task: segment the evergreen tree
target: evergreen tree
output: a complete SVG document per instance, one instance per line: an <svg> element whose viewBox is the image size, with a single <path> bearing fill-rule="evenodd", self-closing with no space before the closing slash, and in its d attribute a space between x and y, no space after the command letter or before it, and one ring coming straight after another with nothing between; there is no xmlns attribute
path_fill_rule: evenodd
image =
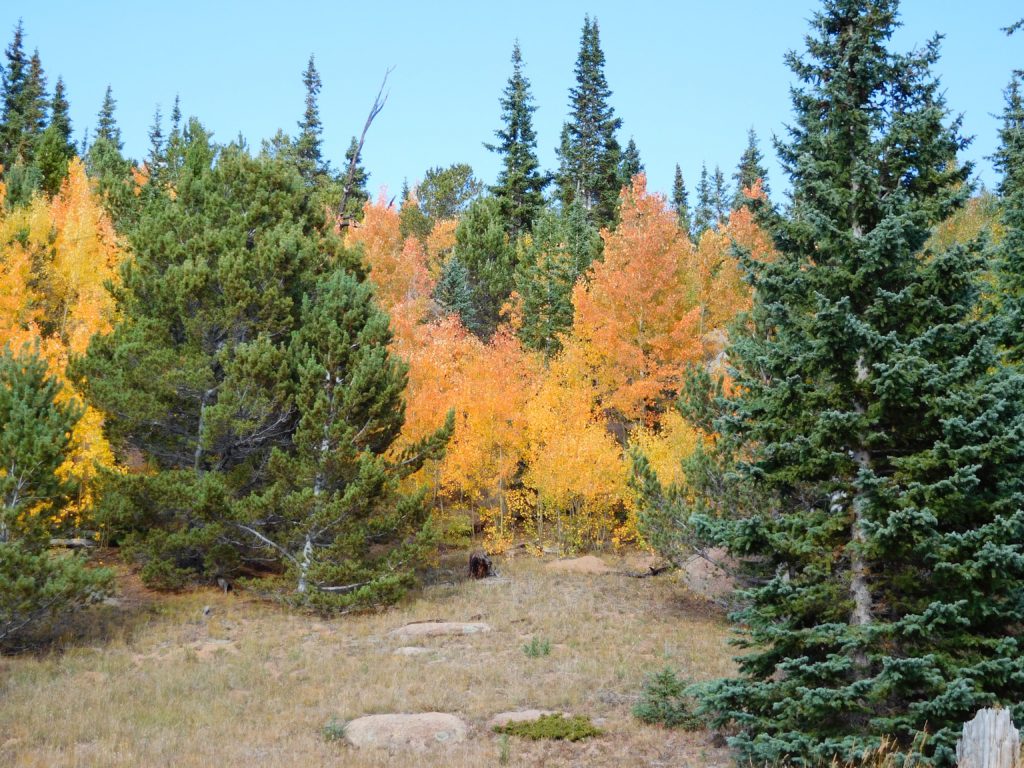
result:
<svg viewBox="0 0 1024 768"><path fill-rule="evenodd" d="M517 40L512 55L513 70L500 101L504 126L494 132L500 143L495 145L485 144L488 149L502 155L502 169L499 173L496 185L490 188L490 192L498 201L501 214L506 223L508 234L513 241L529 230L544 205L543 190L550 180L541 170L536 153L536 136L532 123L532 114L536 110L530 92L530 81L524 76L520 48Z"/></svg>
<svg viewBox="0 0 1024 768"><path fill-rule="evenodd" d="M427 170L416 191L416 198L421 209L430 221L430 226L441 220L459 218L467 208L483 191L483 184L475 178L471 166L464 163L457 163L445 168L437 167Z"/></svg>
<svg viewBox="0 0 1024 768"><path fill-rule="evenodd" d="M703 233L712 227L715 222L715 217L713 193L709 179L706 164L702 164L701 173L697 188L697 202L693 216L693 239L698 242Z"/></svg>
<svg viewBox="0 0 1024 768"><path fill-rule="evenodd" d="M716 226L716 229L728 220L729 208L729 197L724 175L719 166L716 166L714 171L711 206Z"/></svg>
<svg viewBox="0 0 1024 768"><path fill-rule="evenodd" d="M346 210L342 212L345 217L354 221L361 221L363 216L363 208L370 197L368 189L368 179L369 175L361 163L361 155L357 156L359 150L357 138L352 137L350 144L345 153L345 162L346 174L355 157L355 165L351 181L351 187L346 204Z"/></svg>
<svg viewBox="0 0 1024 768"><path fill-rule="evenodd" d="M587 16L584 21L579 52L575 68L576 83L570 90L570 120L564 124L559 151L560 167L556 178L559 199L566 207L576 199L582 204L598 227L610 225L615 219L621 185L621 149L615 134L622 125L608 101L611 95L604 73L605 58L600 46L598 23Z"/></svg>
<svg viewBox="0 0 1024 768"><path fill-rule="evenodd" d="M758 147L757 135L752 127L748 132L748 144L742 155L736 173L732 176L736 183L736 189L732 204L732 210L745 206L750 206L753 201L745 194L746 190L752 187L760 179L761 187L767 197L769 193L769 188L766 169L763 164L763 157Z"/></svg>
<svg viewBox="0 0 1024 768"><path fill-rule="evenodd" d="M2 90L2 114L0 114L0 163L9 171L18 161L18 152L23 143L26 130L24 96L27 87L29 63L24 51L23 26L20 19L15 28L13 39L5 50L6 66L0 69Z"/></svg>
<svg viewBox="0 0 1024 768"><path fill-rule="evenodd" d="M443 311L449 314L454 314L459 317L464 327L475 334L483 332L477 318L473 301L473 293L470 283L469 273L465 266L459 258L453 256L444 265L434 291L434 298Z"/></svg>
<svg viewBox="0 0 1024 768"><path fill-rule="evenodd" d="M500 310L513 289L516 264L514 247L509 243L497 199L488 196L479 198L472 203L461 218L455 232L456 241L453 252L453 258L457 258L468 270L473 302L473 313L477 321L477 334L487 339L497 327L500 317Z"/></svg>
<svg viewBox="0 0 1024 768"><path fill-rule="evenodd" d="M94 134L93 144L103 141L108 142L120 153L123 148L120 131L114 113L117 104L112 94L112 89L109 84L106 89L104 99L97 117L97 124Z"/></svg>
<svg viewBox="0 0 1024 768"><path fill-rule="evenodd" d="M427 237L431 232L433 224L420 205L413 191L409 186L407 182L403 182L403 186L400 196L402 201L399 216L400 233L403 239L412 236L425 243Z"/></svg>
<svg viewBox="0 0 1024 768"><path fill-rule="evenodd" d="M630 184L634 176L644 171L644 166L640 158L638 149L633 138L631 137L622 155L620 177L621 185L625 186Z"/></svg>
<svg viewBox="0 0 1024 768"><path fill-rule="evenodd" d="M680 167L677 163L675 170L671 203L677 215L677 220L680 228L686 233L688 237L692 237L690 214L688 200L688 194Z"/></svg>
<svg viewBox="0 0 1024 768"><path fill-rule="evenodd" d="M409 453L394 468L382 459L400 425L404 370L388 357L388 320L374 304L357 255L346 251L326 214L290 160L251 156L239 147L216 148L194 119L184 133L183 163L172 190L144 197L145 212L127 232L134 256L126 265L118 298L121 321L109 335L93 337L87 356L71 370L92 401L110 415L106 428L119 449L141 451L153 472L110 476L103 511L113 530L122 531L124 548L142 562L147 581L166 586L233 573L243 564L278 565L288 577L295 599L324 607L389 599L410 577L414 542L422 543L423 514L416 498L399 499L394 484L422 458ZM435 455L447 435L444 431L421 445L423 455ZM349 574L357 583L335 581Z"/></svg>
<svg viewBox="0 0 1024 768"><path fill-rule="evenodd" d="M56 194L67 173L68 163L75 154L69 111L69 107L62 78L58 78L51 103L51 113L49 124L38 141L36 153L36 163L41 176L41 187L48 195Z"/></svg>
<svg viewBox="0 0 1024 768"><path fill-rule="evenodd" d="M1005 340L1011 360L1016 364L1024 363L1024 102L1021 91L1024 75L1016 72L1006 92L1006 102L1000 134L1000 145L994 158L997 169L1003 174L998 190L1001 204L1001 218L1005 231L997 256L999 283L1000 312L1004 320Z"/></svg>
<svg viewBox="0 0 1024 768"><path fill-rule="evenodd" d="M522 300L522 325L519 334L524 344L549 356L554 355L561 347L560 336L570 330L574 315L572 292L577 282L595 260L600 257L602 242L597 231L589 221L586 212L580 204L575 202L561 212L545 211L535 224L532 240L524 250L516 276L516 286Z"/></svg>
<svg viewBox="0 0 1024 768"><path fill-rule="evenodd" d="M852 759L889 734L905 749L927 729L926 761L951 766L961 725L983 706L1024 706L1024 650L1018 629L1024 619L1024 563L1018 554L1024 531L1022 380L1018 372L999 366L993 329L980 312L980 247L960 245L941 251L923 250L933 227L966 199L969 168L955 164L956 152L964 143L950 124L938 84L929 73L938 56L937 39L921 50L899 56L885 48L896 24L894 0L828 0L814 18L806 56L788 58L802 85L793 89L795 123L780 153L793 188L790 216L776 225L777 261L745 260L756 298L752 315L738 327L729 355L735 386L714 426L738 459L731 470L770 501L729 518L697 517L692 522L742 560L752 579L736 617L745 654L739 660L739 677L710 685L703 697L714 724L735 723L741 762L819 764Z"/></svg>
<svg viewBox="0 0 1024 768"><path fill-rule="evenodd" d="M157 105L154 111L153 119L147 134L151 145L145 162L151 176L154 181L158 178L161 166L165 163L165 139L163 133L161 107Z"/></svg>
<svg viewBox="0 0 1024 768"><path fill-rule="evenodd" d="M17 356L7 346L0 351L0 464L5 468L0 478L0 644L8 645L46 616L83 604L103 595L110 583L110 572L85 568L82 560L75 556L54 558L47 550L61 512L74 488L57 471L69 457L71 432L82 413L77 404L59 402L60 384L47 373L46 363L35 353L24 350Z"/></svg>
<svg viewBox="0 0 1024 768"><path fill-rule="evenodd" d="M306 69L303 74L303 82L305 89L305 107L303 118L298 124L300 132L294 146L298 166L303 178L310 182L319 177L329 175L330 170L322 155L322 125L319 113L318 99L322 85L320 76L315 66L314 56L311 55Z"/></svg>

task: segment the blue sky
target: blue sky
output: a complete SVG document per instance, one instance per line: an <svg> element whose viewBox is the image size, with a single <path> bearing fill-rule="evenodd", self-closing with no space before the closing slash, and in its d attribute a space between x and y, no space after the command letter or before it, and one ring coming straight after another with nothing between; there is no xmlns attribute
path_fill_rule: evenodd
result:
<svg viewBox="0 0 1024 768"><path fill-rule="evenodd" d="M731 176L751 126L758 132L777 190L782 186L769 137L782 134L790 113L789 87L793 80L782 59L788 49L801 49L809 18L819 4L810 0L762 0L646 2L424 2L224 2L185 0L164 3L63 0L5 0L0 6L0 37L6 45L19 16L24 20L27 48L38 48L51 84L61 74L68 87L76 136L93 123L107 83L113 87L127 153L137 157L146 153L146 131L158 102L166 115L177 92L186 115L195 114L223 141L242 133L254 146L281 127L292 133L304 107L301 74L312 52L325 85L320 99L327 154L338 164L351 136L360 130L385 69L392 67L389 102L369 133L363 157L374 193L383 184L396 195L405 177L414 182L428 167L468 161L485 182L494 181L499 159L481 146L499 125L499 96L509 74L512 43L518 37L538 108L535 118L542 164L556 166L554 149L563 123L584 14L598 17L613 105L623 121L622 142L635 137L653 189L668 191L677 161L692 190L702 162L720 165ZM1009 38L999 30L1024 14L1017 0L904 0L895 48L921 44L937 31L945 35L939 72L951 110L964 114L964 132L976 138L964 157L976 162L978 176L990 187L997 179L987 158L995 147L1003 89L1013 68L1024 67L1024 33Z"/></svg>

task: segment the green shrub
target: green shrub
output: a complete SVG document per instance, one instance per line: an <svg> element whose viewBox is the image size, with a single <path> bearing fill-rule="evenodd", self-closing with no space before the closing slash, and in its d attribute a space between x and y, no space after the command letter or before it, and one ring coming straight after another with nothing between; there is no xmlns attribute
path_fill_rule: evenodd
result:
<svg viewBox="0 0 1024 768"><path fill-rule="evenodd" d="M633 715L647 724L660 724L666 727L693 730L701 729L703 725L693 712L693 700L687 693L688 684L679 678L670 667L647 677L639 700L633 707Z"/></svg>
<svg viewBox="0 0 1024 768"><path fill-rule="evenodd" d="M545 639L543 640L534 636L528 644L523 645L523 651L528 658L537 658L550 655L551 647L550 641Z"/></svg>
<svg viewBox="0 0 1024 768"><path fill-rule="evenodd" d="M514 722L501 726L495 726L494 731L500 734L505 734L538 740L542 739L563 740L575 742L588 738L602 735L603 731L592 724L588 717L579 715L568 718L560 714L543 715L535 720Z"/></svg>
<svg viewBox="0 0 1024 768"><path fill-rule="evenodd" d="M322 727L322 735L325 741L332 742L344 739L347 722L333 719Z"/></svg>

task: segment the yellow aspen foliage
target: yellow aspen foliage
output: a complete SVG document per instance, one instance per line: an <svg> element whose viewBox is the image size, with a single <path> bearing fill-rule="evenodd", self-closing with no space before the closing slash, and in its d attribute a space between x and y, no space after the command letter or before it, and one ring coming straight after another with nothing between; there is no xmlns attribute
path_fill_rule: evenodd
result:
<svg viewBox="0 0 1024 768"><path fill-rule="evenodd" d="M572 548L619 543L635 534L632 497L628 484L629 467L623 459L622 447L608 429L596 406L596 392L581 361L579 346L570 343L551 364L536 394L526 405L528 447L524 484L536 493L536 507L532 519L537 539L553 541Z"/></svg>
<svg viewBox="0 0 1024 768"><path fill-rule="evenodd" d="M631 445L639 450L646 458L655 474L663 486L681 485L684 478L682 463L693 454L700 442L706 438L674 409L666 414L657 430L644 427L638 428L631 436Z"/></svg>
<svg viewBox="0 0 1024 768"><path fill-rule="evenodd" d="M458 223L458 219L444 219L435 223L431 231L426 238L426 248L428 268L431 276L435 281L439 278L443 267L450 257L456 243L455 234Z"/></svg>
<svg viewBox="0 0 1024 768"><path fill-rule="evenodd" d="M81 160L74 157L59 193L50 200L38 195L31 202L0 217L0 267L4 288L0 301L0 343L19 348L25 343L37 343L52 373L65 384L61 397L82 399L65 376L68 357L84 353L93 334L109 332L114 321L114 303L106 285L117 283L119 266L124 257L112 225L92 189ZM87 513L92 503L92 486L98 467L114 467L112 451L102 433L102 415L90 406L73 430L71 458L58 471L79 481L81 495L64 513L77 520Z"/></svg>

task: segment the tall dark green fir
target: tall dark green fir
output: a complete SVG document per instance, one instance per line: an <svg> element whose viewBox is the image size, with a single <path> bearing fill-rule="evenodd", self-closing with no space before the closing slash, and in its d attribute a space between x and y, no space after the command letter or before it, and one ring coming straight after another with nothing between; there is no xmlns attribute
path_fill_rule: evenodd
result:
<svg viewBox="0 0 1024 768"><path fill-rule="evenodd" d="M529 230L544 205L543 191L550 180L541 170L536 153L536 135L531 118L536 109L530 91L530 83L523 71L523 63L519 43L515 41L512 54L513 70L500 100L502 127L494 131L498 143L484 145L490 150L502 155L502 167L495 185L490 188L491 194L497 199L501 216L505 221L508 234L513 241Z"/></svg>
<svg viewBox="0 0 1024 768"><path fill-rule="evenodd" d="M812 21L806 54L787 57L800 83L792 90L795 120L780 155L793 192L789 215L775 225L776 261L744 260L756 301L747 323L738 326L729 354L736 386L714 426L743 459L732 468L767 501L731 517L694 520L744 562L751 580L736 618L743 654L738 677L709 686L703 700L716 725L732 724L741 763L810 765L853 760L888 734L906 750L927 731L924 760L951 767L960 726L984 706L1024 707L1024 647L1019 630L1024 617L1024 457L1021 376L1000 364L993 324L982 312L981 243L931 250L925 247L933 228L966 200L969 169L955 161L962 142L931 70L938 58L938 38L907 54L892 53L887 46L897 25L895 0L826 0Z"/></svg>
<svg viewBox="0 0 1024 768"><path fill-rule="evenodd" d="M767 175L767 170L763 163L763 157L758 146L758 139L754 129L750 128L748 132L748 144L741 157L736 171L733 176L736 186L731 208L735 210L744 206L750 206L754 203L746 193L760 179L761 188L766 196L770 193Z"/></svg>
<svg viewBox="0 0 1024 768"><path fill-rule="evenodd" d="M696 205L694 210L692 231L694 240L698 241L705 231L711 228L716 221L715 216L713 191L707 170L706 164L702 163L701 170L696 192L697 196Z"/></svg>
<svg viewBox="0 0 1024 768"><path fill-rule="evenodd" d="M1005 232L999 247L998 261L1000 312L1004 320L1005 340L1011 359L1018 364L1024 363L1024 100L1021 93L1024 77L1021 73L1015 73L1006 91L1005 104L1000 132L1000 144L995 157L996 167L1003 174L998 189L1001 206L1001 218Z"/></svg>
<svg viewBox="0 0 1024 768"><path fill-rule="evenodd" d="M692 234L691 229L691 218L688 200L688 192L686 188L684 178L679 165L676 163L675 170L671 202L673 209L676 213L678 225L689 238Z"/></svg>
<svg viewBox="0 0 1024 768"><path fill-rule="evenodd" d="M302 120L298 123L299 133L294 147L299 169L304 179L310 182L317 178L329 174L329 168L323 157L322 150L322 139L323 127L320 117L318 101L322 85L321 79L315 64L315 57L311 55L302 79L305 90L305 107Z"/></svg>
<svg viewBox="0 0 1024 768"><path fill-rule="evenodd" d="M559 199L565 207L577 200L587 212L598 227L610 225L615 220L621 183L621 149L616 134L621 124L609 102L611 92L604 74L605 57L600 45L598 21L585 16L578 57L575 67L576 84L570 89L570 118L564 125L558 151L560 166L556 178Z"/></svg>

